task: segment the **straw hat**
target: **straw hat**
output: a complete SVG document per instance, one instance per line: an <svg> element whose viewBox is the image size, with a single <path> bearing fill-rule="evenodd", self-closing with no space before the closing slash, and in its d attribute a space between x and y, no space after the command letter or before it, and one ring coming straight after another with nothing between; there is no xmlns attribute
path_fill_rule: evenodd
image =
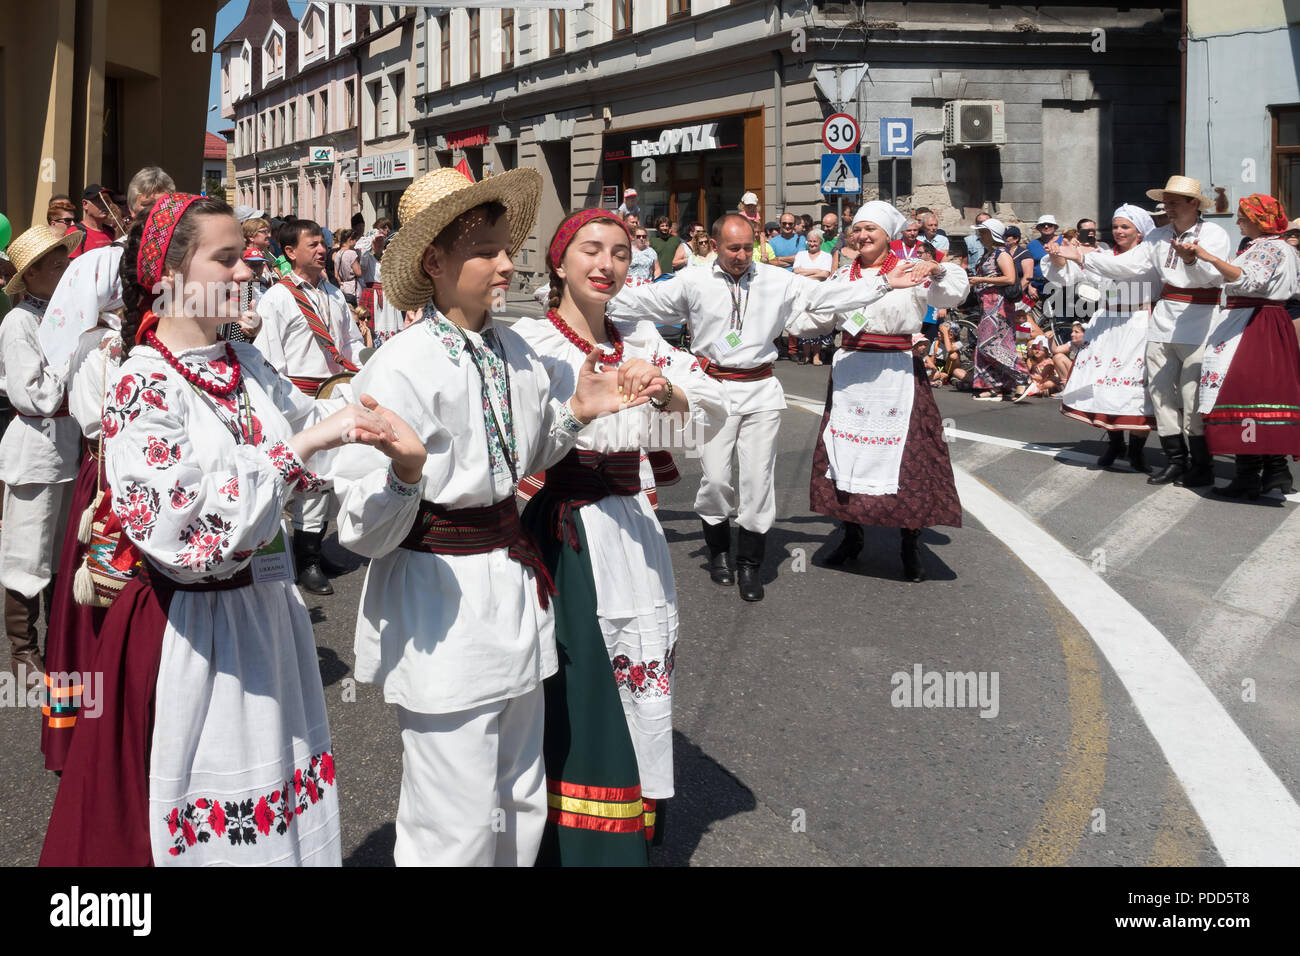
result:
<svg viewBox="0 0 1300 956"><path fill-rule="evenodd" d="M56 228L46 225L38 225L24 232L7 247L7 254L17 272L3 290L13 298L26 291L24 275L26 271L48 253L61 246L70 251L75 247L82 238L82 233L77 230L66 236Z"/></svg>
<svg viewBox="0 0 1300 956"><path fill-rule="evenodd" d="M1209 209L1213 204L1213 200L1203 194L1200 181L1181 175L1175 175L1170 177L1165 187L1147 190L1146 195L1150 198L1159 202L1163 202L1166 193L1195 198L1199 201L1201 209Z"/></svg>
<svg viewBox="0 0 1300 956"><path fill-rule="evenodd" d="M384 298L401 311L423 308L434 295L433 281L421 266L426 248L456 217L481 204L497 201L506 207L511 237L510 256L514 256L534 228L542 185L542 177L537 170L530 168L511 170L474 183L454 168L440 168L423 176L405 190L398 207L398 218L403 226L387 244L383 261Z"/></svg>

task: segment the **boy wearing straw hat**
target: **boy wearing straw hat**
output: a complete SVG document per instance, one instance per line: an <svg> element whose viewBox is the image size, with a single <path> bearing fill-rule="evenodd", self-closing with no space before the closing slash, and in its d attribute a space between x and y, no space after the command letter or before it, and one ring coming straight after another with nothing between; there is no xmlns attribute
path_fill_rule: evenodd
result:
<svg viewBox="0 0 1300 956"><path fill-rule="evenodd" d="M1054 245L1051 251L1068 260L1084 264L1105 278L1133 282L1154 271L1160 275L1162 286L1148 291L1152 303L1145 356L1148 383L1161 444L1169 464L1147 480L1152 484L1172 483L1187 487L1214 485L1213 468L1198 407L1203 352L1208 338L1221 319L1220 300L1224 278L1212 265L1197 258L1197 245L1221 259L1231 258L1231 242L1225 230L1200 216L1213 202L1202 193L1200 182L1185 176L1172 175L1164 187L1147 190L1147 197L1163 203L1170 223L1153 231L1131 250L1117 255L1110 251L1085 253L1079 246Z"/></svg>
<svg viewBox="0 0 1300 956"><path fill-rule="evenodd" d="M0 479L4 484L3 503L4 529L0 536L0 584L5 588L5 623L11 645L11 669L22 684L39 679L44 670L36 637L40 595L52 582L79 461L79 428L68 415L64 379L46 363L39 341L39 328L52 295L68 263L68 251L80 240L80 234L65 235L45 224L22 233L6 250L17 272L4 289L10 297L24 296L0 324L0 382L17 416L0 440Z"/></svg>
<svg viewBox="0 0 1300 956"><path fill-rule="evenodd" d="M370 560L356 627L356 674L363 681L382 684L386 701L396 705L403 746L403 768L394 856L398 865L532 865L548 814L542 751L543 680L557 671L550 581L535 542L520 528L515 492L519 479L555 464L569 452L583 426L598 415L644 404L665 382L648 362L629 362L604 374L596 369L601 350L593 349L572 394L551 382L536 351L492 314L510 285L513 255L534 227L542 180L536 169L521 168L474 183L455 169L429 172L406 190L398 208L403 225L384 255L385 297L401 310L420 310L423 316L377 351L352 383L408 421L429 452L420 483L400 482L383 459L356 445L343 450L338 469L340 542Z"/></svg>

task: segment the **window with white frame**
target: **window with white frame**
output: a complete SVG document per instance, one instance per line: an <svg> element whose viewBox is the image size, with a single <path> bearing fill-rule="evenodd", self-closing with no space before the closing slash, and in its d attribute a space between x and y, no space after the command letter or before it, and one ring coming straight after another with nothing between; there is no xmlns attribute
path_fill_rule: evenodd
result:
<svg viewBox="0 0 1300 956"><path fill-rule="evenodd" d="M392 101L392 127L389 132L394 135L403 132L406 127L405 80L405 69L404 67L388 75Z"/></svg>
<svg viewBox="0 0 1300 956"><path fill-rule="evenodd" d="M344 83L345 105L344 128L350 128L356 125L356 90L354 80L348 80Z"/></svg>
<svg viewBox="0 0 1300 956"><path fill-rule="evenodd" d="M238 81L236 89L240 95L249 95L251 91L251 83L252 71L251 58L252 52L251 45L246 39L239 54Z"/></svg>
<svg viewBox="0 0 1300 956"><path fill-rule="evenodd" d="M286 107L286 134L285 138L287 143L291 143L298 138L296 121L297 117L297 104L296 98L289 101Z"/></svg>
<svg viewBox="0 0 1300 956"><path fill-rule="evenodd" d="M355 38L356 12L356 7L352 5L334 5L335 27L335 53L353 42Z"/></svg>
<svg viewBox="0 0 1300 956"><path fill-rule="evenodd" d="M365 84L366 98L365 108L366 118L364 135L368 138L372 139L381 135L382 121L381 114L384 108L383 93L383 82L382 78L369 81Z"/></svg>
<svg viewBox="0 0 1300 956"><path fill-rule="evenodd" d="M308 113L308 137L315 137L318 133L317 107L316 98L310 95L307 97Z"/></svg>
<svg viewBox="0 0 1300 956"><path fill-rule="evenodd" d="M283 27L277 23L273 23L262 45L262 74L264 87L274 79L284 78L285 36Z"/></svg>
<svg viewBox="0 0 1300 956"><path fill-rule="evenodd" d="M330 132L328 90L323 90L319 93L320 107L320 133L326 133Z"/></svg>

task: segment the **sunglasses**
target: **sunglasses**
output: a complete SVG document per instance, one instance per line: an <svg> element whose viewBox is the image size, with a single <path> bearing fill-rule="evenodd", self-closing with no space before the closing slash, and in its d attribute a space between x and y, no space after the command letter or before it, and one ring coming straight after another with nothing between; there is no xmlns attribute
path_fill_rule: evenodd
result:
<svg viewBox="0 0 1300 956"><path fill-rule="evenodd" d="M640 239L645 239L649 236L645 233L636 233L633 238Z"/></svg>
<svg viewBox="0 0 1300 956"><path fill-rule="evenodd" d="M50 224L57 223L61 223L65 225L71 225L75 223L75 218L71 217L65 217L63 218L57 218L50 220Z"/></svg>

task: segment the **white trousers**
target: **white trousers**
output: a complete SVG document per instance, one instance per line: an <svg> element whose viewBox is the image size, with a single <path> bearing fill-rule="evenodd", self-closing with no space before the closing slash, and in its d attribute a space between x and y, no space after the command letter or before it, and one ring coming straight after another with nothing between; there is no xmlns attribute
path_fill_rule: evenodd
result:
<svg viewBox="0 0 1300 956"><path fill-rule="evenodd" d="M0 533L0 584L29 598L41 593L49 583L61 557L62 545L75 482L70 480L64 483L5 485L3 495L3 529Z"/></svg>
<svg viewBox="0 0 1300 956"><path fill-rule="evenodd" d="M1204 344L1196 345L1157 342L1147 342L1145 355L1148 383L1159 435L1167 437L1183 434L1188 437L1203 435L1202 417L1199 411L1199 390Z"/></svg>
<svg viewBox="0 0 1300 956"><path fill-rule="evenodd" d="M537 856L548 815L543 755L544 694L541 685L523 696L465 711L434 716L397 708L403 746L403 771L396 825L395 863L399 866L533 866Z"/></svg>
<svg viewBox="0 0 1300 956"><path fill-rule="evenodd" d="M307 495L298 496L293 499L291 505L294 529L311 533L323 531L331 515L337 513L337 500L331 490Z"/></svg>
<svg viewBox="0 0 1300 956"><path fill-rule="evenodd" d="M776 458L776 442L780 421L780 409L729 416L724 426L703 447L701 453L702 480L695 502L695 510L708 524L719 524L734 516L742 528L758 533L766 533L774 522L776 510L773 475ZM739 501L732 479L732 455L738 456L739 476Z"/></svg>

